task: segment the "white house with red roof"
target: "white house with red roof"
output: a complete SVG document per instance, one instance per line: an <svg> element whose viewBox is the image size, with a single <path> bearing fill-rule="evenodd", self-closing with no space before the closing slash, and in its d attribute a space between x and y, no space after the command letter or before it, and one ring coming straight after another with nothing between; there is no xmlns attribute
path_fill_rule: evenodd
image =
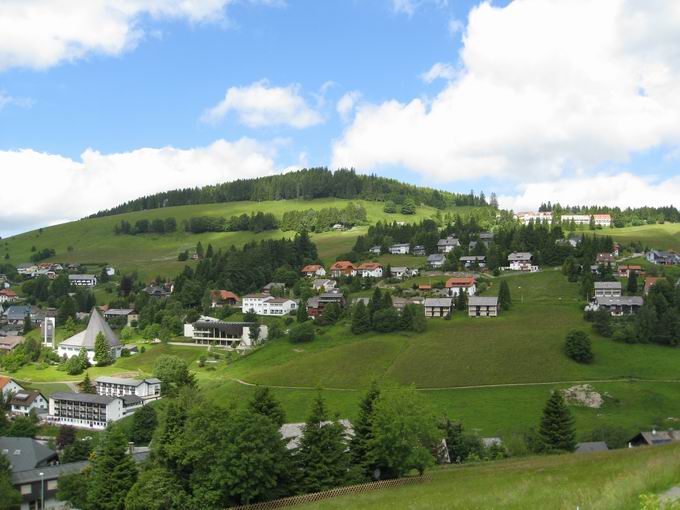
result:
<svg viewBox="0 0 680 510"><path fill-rule="evenodd" d="M216 290L211 292L211 307L213 308L226 305L233 306L240 304L240 300L238 296L234 293L230 291L224 290Z"/></svg>
<svg viewBox="0 0 680 510"><path fill-rule="evenodd" d="M323 277L327 274L325 269L322 265L314 264L306 265L301 271L302 274L307 277Z"/></svg>
<svg viewBox="0 0 680 510"><path fill-rule="evenodd" d="M382 264L378 263L371 262L363 263L356 267L356 275L364 277L381 278L383 275L383 268Z"/></svg>
<svg viewBox="0 0 680 510"><path fill-rule="evenodd" d="M13 290L6 288L4 288L0 290L0 303L12 303L17 301L18 300L18 296Z"/></svg>
<svg viewBox="0 0 680 510"><path fill-rule="evenodd" d="M10 394L15 394L24 390L17 382L10 378L5 376L0 376L0 390L6 398Z"/></svg>
<svg viewBox="0 0 680 510"><path fill-rule="evenodd" d="M468 296L474 296L476 293L476 278L472 276L460 276L449 278L445 284L448 297L454 297L458 296L464 290Z"/></svg>
<svg viewBox="0 0 680 510"><path fill-rule="evenodd" d="M352 276L356 274L356 270L353 263L345 260L346 261L338 261L333 264L330 269L331 271L331 276L335 277L348 276Z"/></svg>
<svg viewBox="0 0 680 510"><path fill-rule="evenodd" d="M596 227L610 227L611 225L611 215L609 214L593 214L593 222Z"/></svg>

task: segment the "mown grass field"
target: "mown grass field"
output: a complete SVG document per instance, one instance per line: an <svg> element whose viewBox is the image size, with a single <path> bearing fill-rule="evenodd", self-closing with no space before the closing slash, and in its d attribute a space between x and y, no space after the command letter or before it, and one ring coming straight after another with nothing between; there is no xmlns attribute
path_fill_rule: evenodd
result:
<svg viewBox="0 0 680 510"><path fill-rule="evenodd" d="M615 240L623 243L640 242L645 247L656 249L680 251L680 224L676 223L666 223L664 224L648 225L633 227L604 229L592 231L597 235L609 235ZM586 234L591 231L585 231Z"/></svg>
<svg viewBox="0 0 680 510"><path fill-rule="evenodd" d="M610 452L537 457L502 461L484 464L458 466L435 471L430 482L393 489L385 489L362 494L335 498L295 507L306 510L333 510L356 509L391 510L397 508L406 508L410 510L449 509L473 510L490 509L517 510L572 510L578 508L592 510L636 510L640 508L639 498L641 494L659 493L680 482L680 445L619 450Z"/></svg>
<svg viewBox="0 0 680 510"><path fill-rule="evenodd" d="M193 250L199 241L206 247L210 243L216 249L242 245L249 241L293 236L294 232L270 231L257 234L249 232L221 232L198 234L189 234L182 231L182 221L195 216L219 216L228 217L260 211L274 214L280 219L284 212L291 210L320 209L331 207L344 208L350 201L341 199L317 199L312 201L296 200L260 202L239 202L172 207L77 221L29 232L5 239L0 246L0 257L10 254L9 262L16 264L30 261L32 246L37 249L52 248L56 250L56 256L49 260L73 263L109 264L124 272L137 271L142 278L148 279L158 275L171 277L176 275L187 263L177 261L178 254L185 250ZM364 232L367 227L359 227L347 232L329 232L313 235L322 259L326 262L334 261L336 255L350 250L357 236ZM172 234L118 235L114 235L114 226L122 220L132 223L140 219L152 219L175 217L178 224L178 231ZM389 214L383 213L383 203L358 200L352 202L366 207L369 225L382 220L414 222L435 216L436 210L429 207L418 207L415 215ZM467 207L451 208L452 213L465 215L472 209Z"/></svg>

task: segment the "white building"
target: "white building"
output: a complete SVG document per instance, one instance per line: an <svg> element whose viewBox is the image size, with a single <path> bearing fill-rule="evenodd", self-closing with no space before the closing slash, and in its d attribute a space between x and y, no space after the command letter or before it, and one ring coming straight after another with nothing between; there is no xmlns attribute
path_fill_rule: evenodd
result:
<svg viewBox="0 0 680 510"><path fill-rule="evenodd" d="M590 225L591 215L570 214L566 214L561 216L562 223L571 223L572 221L577 225Z"/></svg>
<svg viewBox="0 0 680 510"><path fill-rule="evenodd" d="M395 244L391 246L390 246L389 250L390 254L399 255L409 254L410 252L410 244L408 243L402 243L400 244Z"/></svg>
<svg viewBox="0 0 680 510"><path fill-rule="evenodd" d="M48 400L38 391L21 390L14 394L13 398L10 400L11 412L17 415L28 415L33 410L39 414L48 412Z"/></svg>
<svg viewBox="0 0 680 510"><path fill-rule="evenodd" d="M594 214L593 217L593 221L596 227L601 227L606 228L611 226L611 215L609 214Z"/></svg>
<svg viewBox="0 0 680 510"><path fill-rule="evenodd" d="M96 275L92 274L72 274L68 276L70 284L75 286L90 287L94 287L97 283L97 279Z"/></svg>
<svg viewBox="0 0 680 510"><path fill-rule="evenodd" d="M618 297L622 296L622 286L621 282L594 282L594 289L595 297Z"/></svg>
<svg viewBox="0 0 680 510"><path fill-rule="evenodd" d="M184 325L184 336L192 339L196 344L209 345L213 345L241 350L252 348L256 344L268 338L268 327L265 325L258 325L258 333L257 340L251 339L251 329L257 324L249 322L226 322L210 317L202 316L199 320L193 323Z"/></svg>
<svg viewBox="0 0 680 510"><path fill-rule="evenodd" d="M457 297L462 291L466 292L468 296L474 296L476 293L476 278L472 276L461 276L448 279L445 284L446 292L449 297Z"/></svg>
<svg viewBox="0 0 680 510"><path fill-rule="evenodd" d="M131 414L143 405L143 399L135 395L126 395L118 397L95 394L58 392L49 396L49 413L47 419L49 423L61 425L70 425L75 427L97 429L104 429L108 422L115 422Z"/></svg>
<svg viewBox="0 0 680 510"><path fill-rule="evenodd" d="M161 394L161 383L160 379L154 378L149 378L141 380L117 377L101 376L95 379L96 391L98 395L120 397L126 395L135 395L146 400L154 400L160 398Z"/></svg>
<svg viewBox="0 0 680 510"><path fill-rule="evenodd" d="M314 279L312 282L312 287L315 291L319 291L322 289L326 291L331 290L335 288L337 284L335 280L325 279Z"/></svg>
<svg viewBox="0 0 680 510"><path fill-rule="evenodd" d="M438 252L441 253L448 253L454 250L455 248L460 247L460 242L455 236L451 235L444 239L440 239L437 244Z"/></svg>
<svg viewBox="0 0 680 510"><path fill-rule="evenodd" d="M78 355L81 349L85 347L89 359L92 364L97 364L94 360L96 339L99 333L103 334L111 349L112 355L116 360L121 355L122 347L116 335L109 326L96 308L93 308L90 314L90 318L87 329L61 342L57 350L59 356L70 358Z"/></svg>
<svg viewBox="0 0 680 510"><path fill-rule="evenodd" d="M407 267L403 266L391 266L391 277L401 279L407 278L418 275L419 271L418 269L411 269Z"/></svg>
<svg viewBox="0 0 680 510"><path fill-rule="evenodd" d="M533 270L532 261L532 254L527 252L512 252L508 257L509 267L511 270L524 271L529 271Z"/></svg>
<svg viewBox="0 0 680 510"><path fill-rule="evenodd" d="M526 225L533 221L534 223L543 222L550 224L552 223L552 212L520 212L514 214L514 218Z"/></svg>
<svg viewBox="0 0 680 510"><path fill-rule="evenodd" d="M363 263L355 268L356 274L362 277L382 278L383 274L383 266L378 263L366 262L368 263Z"/></svg>
<svg viewBox="0 0 680 510"><path fill-rule="evenodd" d="M10 378L4 376L0 376L0 390L5 398L11 394L15 394L18 392L23 391L23 387L20 386L17 382Z"/></svg>
<svg viewBox="0 0 680 510"><path fill-rule="evenodd" d="M244 313L253 311L256 315L273 316L281 316L286 315L297 310L298 305L297 301L287 298L279 298L266 294L250 294L242 297L242 309Z"/></svg>

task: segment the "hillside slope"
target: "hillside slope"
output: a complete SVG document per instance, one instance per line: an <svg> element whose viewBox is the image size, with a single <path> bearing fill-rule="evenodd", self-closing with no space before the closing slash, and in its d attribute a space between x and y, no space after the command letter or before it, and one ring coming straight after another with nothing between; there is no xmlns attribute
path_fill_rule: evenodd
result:
<svg viewBox="0 0 680 510"><path fill-rule="evenodd" d="M181 231L182 221L197 216L222 216L227 218L254 212L273 213L279 220L284 212L292 210L320 209L332 207L343 208L351 202L366 209L369 224L387 220L392 221L417 222L423 219L435 217L439 210L425 206L418 207L414 215L388 214L383 212L383 203L363 200L325 199L308 200L285 200L261 202L236 202L170 207L81 220L28 232L3 240L0 250L0 258L9 253L8 262L15 264L29 262L33 246L38 250L53 248L57 254L49 260L71 263L75 262L82 263L111 264L122 272L137 271L143 279L159 275L171 277L177 274L186 263L177 261L177 256L181 251L194 249L199 240L206 248L209 243L216 249L242 244L255 240L293 236L295 232L275 230L257 234L250 232L213 232L201 234L192 234ZM350 250L355 240L368 227L356 227L349 232L327 232L313 235L321 257L328 261L335 260L336 255ZM114 226L124 220L133 223L140 219L162 219L174 216L178 225L178 231L172 234L114 235ZM489 208L454 207L440 212L467 215L473 210L489 211Z"/></svg>

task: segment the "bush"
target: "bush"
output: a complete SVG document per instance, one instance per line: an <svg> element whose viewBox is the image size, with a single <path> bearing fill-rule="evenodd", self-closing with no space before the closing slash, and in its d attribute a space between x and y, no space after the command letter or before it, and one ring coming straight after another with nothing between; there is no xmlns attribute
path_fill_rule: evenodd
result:
<svg viewBox="0 0 680 510"><path fill-rule="evenodd" d="M314 340L315 336L315 331L313 323L311 321L307 321L299 324L295 326L290 329L288 335L289 339L292 343L296 343L309 342Z"/></svg>
<svg viewBox="0 0 680 510"><path fill-rule="evenodd" d="M574 331L569 332L566 338L565 347L565 351L568 357L580 363L590 363L593 359L591 341L588 335L582 331L572 330Z"/></svg>

